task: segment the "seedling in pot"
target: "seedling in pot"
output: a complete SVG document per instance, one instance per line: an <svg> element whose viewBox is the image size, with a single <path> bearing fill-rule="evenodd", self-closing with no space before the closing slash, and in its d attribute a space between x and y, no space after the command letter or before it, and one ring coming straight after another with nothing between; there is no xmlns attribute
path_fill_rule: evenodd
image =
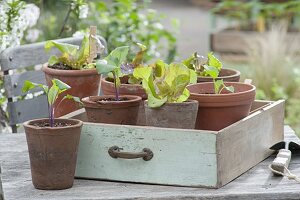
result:
<svg viewBox="0 0 300 200"><path fill-rule="evenodd" d="M49 90L48 86L41 84L34 83L27 80L24 83L22 90L24 93L29 91L33 89L38 87L43 89L46 94L48 103L49 122L49 126L52 127L54 126L54 114L55 112L54 105L60 94L71 88L70 86L63 82L57 79L53 79L52 81L52 85ZM66 94L58 104L56 107L57 108L63 100L70 99L80 104L82 104L79 98L68 94Z"/></svg>
<svg viewBox="0 0 300 200"><path fill-rule="evenodd" d="M223 89L225 89L231 92L234 92L234 88L231 86L227 87L224 83L223 80L215 80L217 79L222 68L222 64L219 59L214 56L212 52L208 53L207 57L201 56L196 52L195 52L192 56L181 62L190 69L195 71L196 72L198 76L204 76L213 78L214 87L214 91L216 95L221 93Z"/></svg>
<svg viewBox="0 0 300 200"><path fill-rule="evenodd" d="M187 100L190 94L186 87L188 84L197 82L197 76L194 70L189 69L181 63L175 63L167 64L160 60L152 65L145 67L135 68L133 75L136 78L142 80L142 85L146 92L148 96L148 106L153 108L162 106L165 102L183 102Z"/></svg>
<svg viewBox="0 0 300 200"><path fill-rule="evenodd" d="M119 94L119 88L121 83L119 78L123 76L121 69L121 65L125 64L129 50L129 46L121 46L123 47L118 47L111 52L107 57L102 60L98 60L96 64L96 68L99 74L104 74L112 73L114 81L115 91L115 97L116 101L120 101Z"/></svg>
<svg viewBox="0 0 300 200"><path fill-rule="evenodd" d="M82 41L81 47L79 49L79 46L70 44L55 42L57 41L47 41L45 44L45 50L48 51L54 47L60 51L61 55L59 56L53 55L49 58L48 63L50 67L54 67L65 69L70 69L77 70L95 68L95 62L93 62L95 55L92 53L90 53L90 41L89 36L85 35ZM100 41L95 37L91 36L96 42L100 52L102 48L104 48Z"/></svg>

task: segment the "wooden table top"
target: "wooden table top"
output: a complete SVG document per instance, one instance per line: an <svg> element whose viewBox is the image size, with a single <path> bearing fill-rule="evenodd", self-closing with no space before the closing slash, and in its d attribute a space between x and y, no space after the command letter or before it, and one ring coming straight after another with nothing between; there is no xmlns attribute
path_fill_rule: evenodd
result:
<svg viewBox="0 0 300 200"><path fill-rule="evenodd" d="M31 181L31 177L28 153L25 134L0 134L0 158L2 182L4 200L14 200L18 199L27 200L69 200L73 199L84 200L117 199L212 199L216 200L233 199L251 200L266 199L275 200L300 199L300 184L292 180L289 180L285 177L276 177L269 171L268 166L276 156L274 155L268 158L220 189L211 189L167 186L140 184L127 183L103 181L75 179L73 187L67 190L49 191L38 190L34 188ZM296 175L300 176L300 152L292 153L292 159L289 168ZM285 128L285 140L289 141L291 140L299 142L292 129L287 126ZM1 190L0 192L0 200L1 198Z"/></svg>

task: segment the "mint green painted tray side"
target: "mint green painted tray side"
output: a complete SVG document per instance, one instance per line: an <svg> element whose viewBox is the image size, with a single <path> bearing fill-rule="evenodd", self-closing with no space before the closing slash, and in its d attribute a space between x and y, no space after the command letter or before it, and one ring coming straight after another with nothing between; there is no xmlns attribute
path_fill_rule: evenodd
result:
<svg viewBox="0 0 300 200"><path fill-rule="evenodd" d="M76 173L76 177L134 182L187 186L217 187L217 167L216 144L216 132L210 131L203 131L176 129L159 128L151 127L128 126L104 124L84 123L79 148ZM117 159L110 157L108 153L108 149L115 144L127 152L140 152L144 147L153 150L154 156L150 161L145 161L141 158L129 160L117 158Z"/></svg>

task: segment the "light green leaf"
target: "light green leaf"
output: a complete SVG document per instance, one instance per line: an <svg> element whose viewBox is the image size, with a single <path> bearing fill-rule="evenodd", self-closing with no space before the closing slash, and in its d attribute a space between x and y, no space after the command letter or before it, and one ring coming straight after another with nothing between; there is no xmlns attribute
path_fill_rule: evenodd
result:
<svg viewBox="0 0 300 200"><path fill-rule="evenodd" d="M190 79L189 83L192 84L198 83L197 82L197 73L193 70L189 70L190 74Z"/></svg>
<svg viewBox="0 0 300 200"><path fill-rule="evenodd" d="M59 87L56 85L52 85L50 89L49 88L48 97L48 103L49 105L53 105L55 102L58 96L59 92Z"/></svg>
<svg viewBox="0 0 300 200"><path fill-rule="evenodd" d="M46 51L48 52L51 48L56 47L61 53L65 54L65 53L75 56L77 51L78 51L79 47L75 45L63 43L61 43L53 41L47 41L44 46Z"/></svg>
<svg viewBox="0 0 300 200"><path fill-rule="evenodd" d="M152 108L156 108L161 106L165 103L167 102L167 97L161 99L155 98L151 93L149 94L148 95L148 106Z"/></svg>
<svg viewBox="0 0 300 200"><path fill-rule="evenodd" d="M137 67L139 68L135 68L133 72L133 75L135 78L144 80L144 79L148 81L149 77L152 75L153 71L152 67Z"/></svg>
<svg viewBox="0 0 300 200"><path fill-rule="evenodd" d="M213 55L213 52L209 52L211 53L208 53L208 65L214 67L215 67L220 71L222 67L222 63Z"/></svg>
<svg viewBox="0 0 300 200"><path fill-rule="evenodd" d="M77 97L67 94L67 95L63 97L62 101L66 99L69 99L74 101L80 104L80 105L84 105L83 104L80 99L81 98Z"/></svg>
<svg viewBox="0 0 300 200"><path fill-rule="evenodd" d="M108 74L109 72L113 72L117 67L117 66L109 64L104 64L103 62L99 61L97 61L96 66L96 67L98 74Z"/></svg>
<svg viewBox="0 0 300 200"><path fill-rule="evenodd" d="M42 88L45 92L46 94L48 91L48 86L41 84L34 83L27 80L25 80L25 81L22 88L22 92L24 93L29 91L37 87L38 87Z"/></svg>
<svg viewBox="0 0 300 200"><path fill-rule="evenodd" d="M215 94L219 94L221 92L221 88L224 84L223 80L214 80L214 86Z"/></svg>
<svg viewBox="0 0 300 200"><path fill-rule="evenodd" d="M82 66L87 60L88 55L89 57L90 46L89 41L89 37L86 35L85 35L82 41L82 43L79 51L77 52L76 57L77 62L81 64Z"/></svg>
<svg viewBox="0 0 300 200"><path fill-rule="evenodd" d="M118 47L111 52L105 59L108 63L110 65L111 65L115 66L120 67L121 64L126 61L129 50L129 46L120 46L122 47Z"/></svg>
<svg viewBox="0 0 300 200"><path fill-rule="evenodd" d="M59 94L71 88L69 85L63 82L58 79L53 79L52 82L52 84L58 87L59 93Z"/></svg>
<svg viewBox="0 0 300 200"><path fill-rule="evenodd" d="M60 62L58 57L54 55L52 55L48 60L48 64L51 66Z"/></svg>
<svg viewBox="0 0 300 200"><path fill-rule="evenodd" d="M203 65L203 66L205 69L205 74L213 78L217 78L219 74L219 70L215 67L213 66Z"/></svg>
<svg viewBox="0 0 300 200"><path fill-rule="evenodd" d="M178 103L184 102L187 101L190 95L190 94L189 90L185 88L182 94L176 101Z"/></svg>

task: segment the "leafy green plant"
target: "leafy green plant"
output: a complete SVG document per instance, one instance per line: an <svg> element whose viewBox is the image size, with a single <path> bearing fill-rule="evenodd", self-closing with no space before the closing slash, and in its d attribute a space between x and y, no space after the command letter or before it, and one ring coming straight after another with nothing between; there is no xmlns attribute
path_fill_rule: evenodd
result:
<svg viewBox="0 0 300 200"><path fill-rule="evenodd" d="M190 69L196 72L198 76L206 76L211 77L213 78L215 94L219 94L221 93L223 89L225 89L231 92L234 92L234 88L231 86L227 87L224 83L223 80L215 80L217 79L222 68L222 64L219 60L219 59L214 56L212 52L208 53L207 57L201 56L196 52L192 55L192 56L181 62Z"/></svg>
<svg viewBox="0 0 300 200"><path fill-rule="evenodd" d="M158 60L152 65L145 67L135 68L133 73L134 77L138 79L142 79L142 85L146 92L148 96L148 105L153 108L162 106L165 102L183 102L187 100L190 95L189 91L185 88L188 84L197 82L197 76L195 72L187 67L181 63L175 63L167 64L160 60Z"/></svg>
<svg viewBox="0 0 300 200"><path fill-rule="evenodd" d="M82 41L81 47L79 48L78 46L70 44L61 43L53 41L47 41L45 44L45 50L48 51L52 48L54 47L58 49L61 53L61 56L57 57L56 55L52 55L49 59L48 62L50 66L52 66L56 64L61 63L71 68L72 69L80 69L95 68L95 63L90 63L88 62L90 55L90 50L89 37L85 35Z"/></svg>
<svg viewBox="0 0 300 200"><path fill-rule="evenodd" d="M106 74L111 73L113 74L115 90L116 100L119 101L119 88L121 83L119 78L123 76L121 69L121 65L124 64L127 59L127 57L129 50L129 46L120 46L122 47L118 47L112 51L111 52L107 57L102 60L97 61L96 66L96 68L99 74Z"/></svg>
<svg viewBox="0 0 300 200"><path fill-rule="evenodd" d="M141 43L148 47L148 50L145 56L145 61L148 61L154 58L163 57L166 62L170 62L173 61L177 51L176 46L176 35L178 27L178 23L177 20L172 20L170 24L173 25L173 29L167 29L160 23L164 17L163 15L158 13L154 10L148 8L150 0L144 0L140 1L136 0L112 0L111 2L107 3L103 1L89 1L90 13L86 20L80 21L78 28L84 30L89 24L96 24L100 35L104 37L108 45L108 53L120 46L130 46L130 51L127 58L131 61L134 57L136 43Z"/></svg>
<svg viewBox="0 0 300 200"><path fill-rule="evenodd" d="M57 79L53 79L52 81L52 85L49 90L48 86L41 84L34 83L27 80L24 83L22 90L24 93L29 91L33 89L38 87L44 89L42 90L46 93L48 102L49 122L50 127L53 127L54 125L54 112L55 114L54 104L55 104L57 100L59 95L72 87L63 82ZM58 107L62 101L66 99L70 99L81 104L80 98L72 96L68 94L67 93L58 104L56 107Z"/></svg>

